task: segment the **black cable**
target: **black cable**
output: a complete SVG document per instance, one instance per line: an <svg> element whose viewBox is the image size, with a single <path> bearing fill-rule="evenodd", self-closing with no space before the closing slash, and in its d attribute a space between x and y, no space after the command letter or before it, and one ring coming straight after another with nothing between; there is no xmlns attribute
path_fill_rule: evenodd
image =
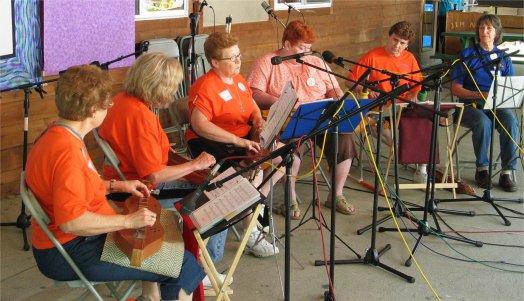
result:
<svg viewBox="0 0 524 301"><path fill-rule="evenodd" d="M475 260L459 258L444 254L437 251L431 248L425 244L421 241L420 244L430 251L436 254L446 258L454 260L463 262L476 263L485 263L502 264L514 266L524 267L524 264L520 264L502 261L487 261ZM399 218L404 226L407 230L408 233L415 239L416 239L416 237L413 233L408 227L403 218ZM441 217L437 214L440 220L450 228L451 228ZM467 239L469 239L465 237L456 232L454 233L456 233L463 237L463 238ZM438 234L434 234L437 236L438 238Z"/></svg>
<svg viewBox="0 0 524 301"><path fill-rule="evenodd" d="M465 239L471 240L472 239L468 238L460 233L461 232L458 232L452 227L438 214L435 215L454 233L458 236ZM497 244L485 242L482 241L483 244L487 245L504 247L519 248L524 248L524 246L514 245Z"/></svg>

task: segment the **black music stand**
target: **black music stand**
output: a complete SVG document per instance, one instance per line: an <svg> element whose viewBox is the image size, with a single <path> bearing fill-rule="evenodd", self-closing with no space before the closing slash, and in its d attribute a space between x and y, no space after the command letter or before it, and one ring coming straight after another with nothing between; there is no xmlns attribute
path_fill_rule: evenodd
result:
<svg viewBox="0 0 524 301"><path fill-rule="evenodd" d="M30 103L29 96L32 92L31 93L31 88L38 92L41 98L43 99L43 94L48 94L43 89L42 85L52 82L57 81L57 79L53 79L34 83L29 83L25 84L12 88L7 89L0 91L1 92L5 92L19 89L24 91L24 114L23 141L23 157L22 170L25 171L26 164L27 160L28 146L28 139L29 117L29 109ZM22 201L20 214L17 218L16 222L4 222L0 223L0 226L15 226L22 229L23 241L23 249L27 252L30 248L29 243L28 243L26 230L31 224L31 216L26 213L25 206Z"/></svg>
<svg viewBox="0 0 524 301"><path fill-rule="evenodd" d="M302 103L291 117L289 122L280 139L283 140L298 138L310 133L319 126L325 126L329 123L327 120L320 124L318 124L323 114L328 107L333 104L334 100L324 100L306 103ZM325 223L323 218L319 219L316 215L316 190L313 186L313 192L312 199L306 211L306 213L312 208L312 213L310 217L306 219L306 215L304 215L297 226L289 231L292 232L311 220L314 220L319 227L320 222L329 231L334 233ZM349 118L347 122L342 123L338 128L339 133L351 133L357 128L361 121L360 115L354 115ZM340 111L350 112L358 108L357 102L352 99L345 99L342 107ZM341 242L359 258L362 256L354 250L343 240L335 233L335 238ZM358 102L360 106L365 106L373 101L370 99L360 99ZM332 189L331 196L333 197L335 188L332 184L331 189ZM345 114L339 112L337 118L341 117ZM367 113L368 109L361 112L364 116ZM319 136L315 139L322 139ZM318 214L322 216L322 211ZM328 131L332 134L333 130ZM335 182L332 178L332 183L336 183Z"/></svg>

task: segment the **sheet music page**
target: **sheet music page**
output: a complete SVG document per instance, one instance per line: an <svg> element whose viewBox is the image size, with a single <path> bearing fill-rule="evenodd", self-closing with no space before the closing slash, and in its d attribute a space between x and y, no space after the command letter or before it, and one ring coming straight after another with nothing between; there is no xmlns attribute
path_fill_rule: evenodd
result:
<svg viewBox="0 0 524 301"><path fill-rule="evenodd" d="M273 140L280 131L287 118L288 118L295 105L298 98L294 89L291 83L291 81L287 81L284 87L280 97L278 101L273 104L270 108L267 121L265 126L260 135L260 143L263 148L267 149Z"/></svg>
<svg viewBox="0 0 524 301"><path fill-rule="evenodd" d="M231 179L223 184L222 187L219 187L210 191L208 191L204 190L204 195L210 200L217 198L223 194L237 185L243 178L241 175L239 175ZM210 183L214 183L220 180L222 180L236 172L234 168L232 167L231 167L221 173L213 179Z"/></svg>
<svg viewBox="0 0 524 301"><path fill-rule="evenodd" d="M191 213L191 218L199 230L199 231L204 232L218 222L233 212L243 210L260 198L260 194L252 184L245 178L241 176L238 176L223 184L223 186L209 192L205 191L205 197L210 197L208 202L204 204ZM218 176L221 178L215 180L223 179L234 172L234 168L230 168Z"/></svg>
<svg viewBox="0 0 524 301"><path fill-rule="evenodd" d="M524 97L524 76L501 76L497 78L497 83L496 104L497 108L516 108L521 107ZM492 83L489 92L484 109L493 109L494 83Z"/></svg>

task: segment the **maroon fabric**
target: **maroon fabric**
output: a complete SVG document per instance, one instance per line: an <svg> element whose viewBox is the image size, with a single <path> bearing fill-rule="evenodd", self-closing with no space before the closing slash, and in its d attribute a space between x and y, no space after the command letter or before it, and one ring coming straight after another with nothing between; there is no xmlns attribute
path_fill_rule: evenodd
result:
<svg viewBox="0 0 524 301"><path fill-rule="evenodd" d="M399 126L399 163L404 164L428 164L429 158L431 138L432 128L432 113L426 110L417 108L415 109L405 109L402 113ZM437 142L436 155L436 163L439 164L439 155L438 144Z"/></svg>
<svg viewBox="0 0 524 301"><path fill-rule="evenodd" d="M198 263L200 263L200 250L197 242L193 232L195 228L194 224L188 216L181 214L183 218L183 237L185 248L186 250L194 255ZM192 301L205 301L204 292L204 288L201 282L198 288L193 292L193 296ZM175 206L179 212L181 208L181 203L176 203Z"/></svg>

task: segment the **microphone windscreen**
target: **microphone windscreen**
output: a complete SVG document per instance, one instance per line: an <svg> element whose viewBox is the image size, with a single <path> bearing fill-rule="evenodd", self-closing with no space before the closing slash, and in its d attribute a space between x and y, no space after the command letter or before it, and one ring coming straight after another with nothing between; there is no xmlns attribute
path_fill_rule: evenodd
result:
<svg viewBox="0 0 524 301"><path fill-rule="evenodd" d="M333 63L334 62L336 58L334 54L330 51L327 50L322 53L322 57L325 61L329 63Z"/></svg>
<svg viewBox="0 0 524 301"><path fill-rule="evenodd" d="M282 63L282 58L279 56L275 56L271 58L271 63L274 65L280 65L278 64Z"/></svg>
<svg viewBox="0 0 524 301"><path fill-rule="evenodd" d="M428 93L426 92L428 91L423 90L419 91L417 95L417 99L419 102L423 102L427 101Z"/></svg>

